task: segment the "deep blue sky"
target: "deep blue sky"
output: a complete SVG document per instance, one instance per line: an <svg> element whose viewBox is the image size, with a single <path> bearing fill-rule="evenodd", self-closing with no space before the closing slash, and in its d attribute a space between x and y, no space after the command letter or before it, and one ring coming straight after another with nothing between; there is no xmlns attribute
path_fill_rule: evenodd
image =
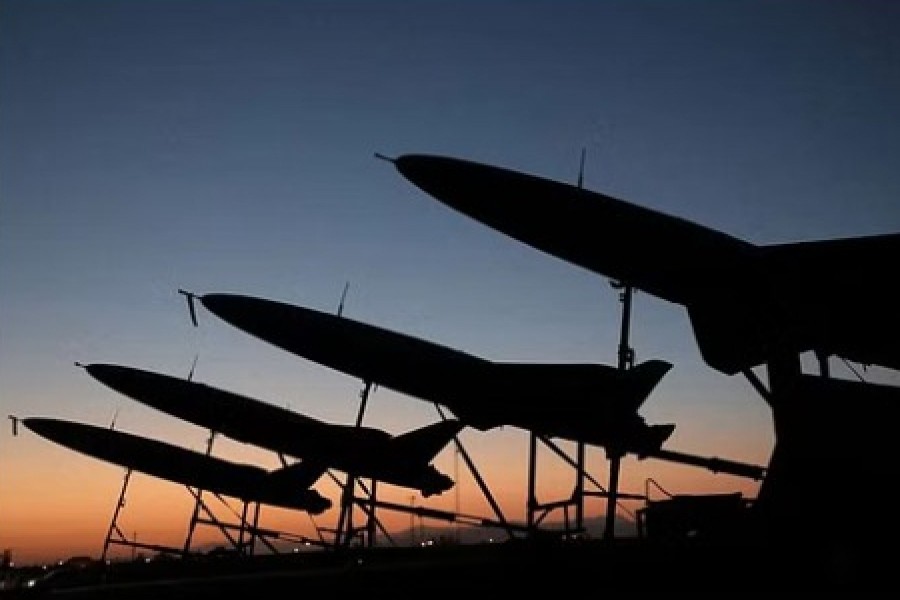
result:
<svg viewBox="0 0 900 600"><path fill-rule="evenodd" d="M586 150L584 186L714 227L756 244L891 232L900 230L900 3L885 1L611 1L365 2L3 0L0 4L0 396L6 413L107 423L117 411L120 427L199 447L201 436L103 388L72 363L109 362L186 375L196 355L198 380L291 407L321 419L353 422L359 383L266 346L200 311L200 328L192 329L179 287L198 292L235 291L333 311L346 281L350 282L344 315L423 337L495 360L615 362L621 308L609 282L503 236L441 206L373 154L437 153L491 163L575 183L582 149ZM723 376L703 365L683 309L640 294L635 299L632 340L638 359L663 358L676 365L641 411L650 422L675 422L671 448L765 464L772 442L770 414L745 380ZM370 405L369 422L397 432L435 420L429 405L380 390ZM48 445L1 430L0 472ZM0 490L0 504L11 503L9 484Z"/></svg>

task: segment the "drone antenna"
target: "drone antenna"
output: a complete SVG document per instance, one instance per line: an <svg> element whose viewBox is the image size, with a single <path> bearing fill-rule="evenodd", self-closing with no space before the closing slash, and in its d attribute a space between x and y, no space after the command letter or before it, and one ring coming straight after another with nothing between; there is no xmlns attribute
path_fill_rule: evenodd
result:
<svg viewBox="0 0 900 600"><path fill-rule="evenodd" d="M586 150L587 149L583 148L581 154L580 166L578 180L578 188L581 189L583 188L583 180L585 160Z"/></svg>
<svg viewBox="0 0 900 600"><path fill-rule="evenodd" d="M198 359L198 354L195 354L187 379L187 381L191 382L194 374Z"/></svg>
<svg viewBox="0 0 900 600"><path fill-rule="evenodd" d="M349 281L347 281L343 289L337 311L337 316L342 316L343 309L346 296L349 286Z"/></svg>

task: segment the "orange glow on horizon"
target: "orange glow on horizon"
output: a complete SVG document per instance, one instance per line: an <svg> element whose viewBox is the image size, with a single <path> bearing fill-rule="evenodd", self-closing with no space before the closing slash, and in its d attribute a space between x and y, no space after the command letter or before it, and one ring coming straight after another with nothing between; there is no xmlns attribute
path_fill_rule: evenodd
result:
<svg viewBox="0 0 900 600"><path fill-rule="evenodd" d="M18 491L2 506L7 525L0 534L0 546L11 549L17 565L55 562L77 554L99 558L123 482L125 470L60 449L39 457L47 460L7 474L5 483ZM117 522L124 535L139 542L180 549L184 546L195 501L183 486L134 472ZM619 490L626 493L641 494L648 490L652 499L659 499L662 493L646 484L650 477L671 494L741 492L746 498L754 498L760 482L652 459L641 461L628 457L623 460ZM457 479L457 487L433 498L423 498L418 492L385 484L377 485L377 499L403 506L425 507L471 517L493 520L499 519L463 461L448 450L436 457L435 467ZM527 459L526 445L513 434L508 454L519 457L514 461L480 461L473 455L474 462L506 520L521 525L525 523ZM312 539L320 537L315 528L335 528L338 515L339 487L326 475L313 486L336 504L320 516L262 506L258 526ZM538 502L559 501L571 497L575 482L574 470L543 448L538 455L536 486ZM376 515L398 545L408 543L410 524L427 532L453 528L453 522L380 508ZM216 527L199 524L191 538L193 551L231 545ZM241 502L227 498L230 509L209 494L203 496L218 519L237 525ZM587 471L602 486L607 486L608 468L603 451L588 448ZM128 559L136 554L153 555L148 551L115 544L109 547L107 559ZM585 519L599 519L606 513L606 499L588 498L585 507ZM631 521L635 511L644 504L638 500L621 501L618 516ZM562 522L565 513L557 509L543 523ZM354 524L362 524L366 518L359 508L354 512ZM585 483L586 490L598 490L589 481ZM379 532L378 543L387 544L386 538ZM560 444L563 451L571 451L571 445ZM464 518L460 527L471 527Z"/></svg>

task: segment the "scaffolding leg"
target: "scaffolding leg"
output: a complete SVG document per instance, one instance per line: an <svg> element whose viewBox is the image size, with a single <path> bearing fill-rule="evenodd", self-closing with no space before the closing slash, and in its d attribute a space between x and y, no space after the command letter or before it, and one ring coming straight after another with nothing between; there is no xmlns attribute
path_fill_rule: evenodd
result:
<svg viewBox="0 0 900 600"><path fill-rule="evenodd" d="M585 502L584 487L585 445L583 442L577 442L576 474L575 501L576 501L575 508L576 512L575 517L575 527L576 531L583 531L584 507ZM569 534L568 519L568 513L567 511L566 533Z"/></svg>
<svg viewBox="0 0 900 600"><path fill-rule="evenodd" d="M114 531L118 531L117 519L119 514L125 503L125 498L126 492L132 472L130 468L126 470L126 471L118 500L108 530L105 540L101 556L101 561L106 561L108 549L111 542L111 538Z"/></svg>
<svg viewBox="0 0 900 600"><path fill-rule="evenodd" d="M341 499L341 507L335 535L335 547L339 547L350 544L352 536L353 528L352 516L353 512L353 504L352 500L354 495L355 483L356 478L354 474L348 473L342 492Z"/></svg>
<svg viewBox="0 0 900 600"><path fill-rule="evenodd" d="M185 557L189 555L192 542L193 535L196 528L202 503L202 490L198 490L194 493L195 497L195 503L190 523L183 548L183 552L182 553Z"/></svg>
<svg viewBox="0 0 900 600"><path fill-rule="evenodd" d="M474 463L457 437L454 437L454 443L457 450L465 462L469 470L486 499L492 508L502 528L505 529L510 539L514 537L513 529L506 520L499 505L491 493L487 485ZM435 408L441 418L446 420L446 416L439 404L434 404Z"/></svg>
<svg viewBox="0 0 900 600"><path fill-rule="evenodd" d="M611 540L615 538L615 521L617 501L618 484L621 462L621 454L617 453L610 458L610 464L609 483L607 495L607 505L604 535L604 539Z"/></svg>
<svg viewBox="0 0 900 600"><path fill-rule="evenodd" d="M377 521L375 513L376 507L376 479L371 479L371 488L369 494L369 508L367 526L367 546L372 548L375 544Z"/></svg>
<svg viewBox="0 0 900 600"><path fill-rule="evenodd" d="M536 531L535 516L534 514L537 508L536 485L537 440L536 435L530 431L529 438L528 479L527 502L527 528L529 537L534 537Z"/></svg>
<svg viewBox="0 0 900 600"><path fill-rule="evenodd" d="M203 491L198 488L196 493L192 492L195 498L195 505L185 542L183 550L183 556L187 556L189 553L193 535L196 525L202 503L202 497ZM211 431L207 440L206 453L207 457L211 455L214 442L216 436L215 431Z"/></svg>

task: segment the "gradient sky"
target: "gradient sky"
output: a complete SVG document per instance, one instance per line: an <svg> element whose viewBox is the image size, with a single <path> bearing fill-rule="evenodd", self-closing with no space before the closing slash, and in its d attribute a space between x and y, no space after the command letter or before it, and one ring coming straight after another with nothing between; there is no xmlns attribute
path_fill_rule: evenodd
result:
<svg viewBox="0 0 900 600"><path fill-rule="evenodd" d="M344 285L350 282L343 315L497 360L615 363L622 307L609 281L539 252L452 211L421 192L375 154L435 153L476 160L574 183L585 149L584 187L692 220L759 244L892 232L900 229L900 3L885 1L597 1L379 2L2 0L0 8L0 395L5 415L56 417L106 425L202 450L207 434L114 393L74 364L106 361L185 377L196 359L194 379L334 422L353 423L362 382L292 356L238 331L200 309L197 329L176 289L256 295L323 310L336 310ZM675 365L640 411L650 423L676 423L668 449L765 465L773 445L771 414L745 378L724 376L703 364L684 309L638 292L633 304L632 343L638 361L660 357ZM71 451L22 429L17 437L5 426L0 429L0 549L10 548L19 564L100 552L124 470ZM460 437L510 519L524 518L527 434L508 428L486 433L466 429ZM135 475L120 524L143 541L181 546L193 504L184 488ZM623 466L622 491L642 492L649 477L673 493L740 491L753 498L759 483L660 461L628 459ZM386 499L491 517L490 509L463 467L447 449L435 465L458 480L457 490L427 501L404 489L380 488ZM371 398L365 423L399 433L438 419L432 405L379 388ZM575 477L545 452L539 464L539 500L567 498ZM275 468L275 456L220 439L215 449L222 456ZM263 525L312 533L309 516L264 510ZM607 471L602 449L589 451L591 474L605 484ZM897 373L868 370L869 380L900 384ZM409 516L381 514L386 523L405 528ZM324 478L316 487L337 501L336 488Z"/></svg>

